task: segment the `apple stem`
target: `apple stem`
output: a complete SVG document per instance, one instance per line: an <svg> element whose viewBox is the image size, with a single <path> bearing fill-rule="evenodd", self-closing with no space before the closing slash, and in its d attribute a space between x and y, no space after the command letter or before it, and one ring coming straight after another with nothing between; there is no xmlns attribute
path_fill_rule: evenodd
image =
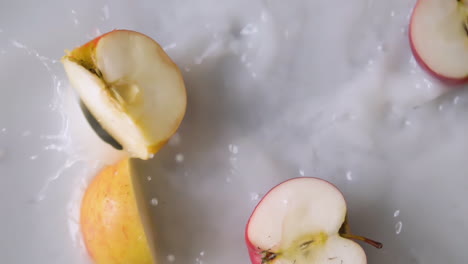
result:
<svg viewBox="0 0 468 264"><path fill-rule="evenodd" d="M341 234L342 237L350 239L362 241L371 245L375 247L376 248L381 249L383 246L383 244L379 242L369 239L364 237L351 234L348 234L344 233L346 234Z"/></svg>

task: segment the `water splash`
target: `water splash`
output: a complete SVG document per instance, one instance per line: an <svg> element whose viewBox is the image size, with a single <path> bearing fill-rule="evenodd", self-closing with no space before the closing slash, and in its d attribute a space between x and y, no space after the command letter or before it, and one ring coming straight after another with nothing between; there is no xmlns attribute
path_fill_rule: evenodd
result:
<svg viewBox="0 0 468 264"><path fill-rule="evenodd" d="M46 182L41 189L35 200L37 202L43 201L46 197L46 194L51 184L61 177L64 173L66 171L83 160L81 159L71 158L73 159L68 159L65 163L55 174L55 175L47 179Z"/></svg>

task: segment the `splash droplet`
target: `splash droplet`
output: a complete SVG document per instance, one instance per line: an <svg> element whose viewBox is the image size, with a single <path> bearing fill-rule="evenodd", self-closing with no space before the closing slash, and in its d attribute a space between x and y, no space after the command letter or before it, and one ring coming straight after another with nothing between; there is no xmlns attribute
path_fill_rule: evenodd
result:
<svg viewBox="0 0 468 264"><path fill-rule="evenodd" d="M234 144L229 144L228 149L229 147L229 151L233 154L237 154L238 152L238 146Z"/></svg>
<svg viewBox="0 0 468 264"><path fill-rule="evenodd" d="M400 220L395 226L395 232L397 235L401 233L402 229L402 223Z"/></svg>
<svg viewBox="0 0 468 264"><path fill-rule="evenodd" d="M180 144L181 140L181 138L179 134L177 133L173 135L169 141L169 145L172 146L176 146Z"/></svg>
<svg viewBox="0 0 468 264"><path fill-rule="evenodd" d="M257 201L259 199L260 195L258 193L254 192L252 192L251 194L250 192L250 197L251 201Z"/></svg>
<svg viewBox="0 0 468 264"><path fill-rule="evenodd" d="M182 163L184 160L184 155L179 153L179 155L178 153L175 157L176 162L178 163Z"/></svg>
<svg viewBox="0 0 468 264"><path fill-rule="evenodd" d="M171 254L167 256L167 260L170 262L174 262L175 260L175 256Z"/></svg>
<svg viewBox="0 0 468 264"><path fill-rule="evenodd" d="M346 174L346 178L348 181L352 181L353 180L352 176L352 172L351 171L347 171Z"/></svg>

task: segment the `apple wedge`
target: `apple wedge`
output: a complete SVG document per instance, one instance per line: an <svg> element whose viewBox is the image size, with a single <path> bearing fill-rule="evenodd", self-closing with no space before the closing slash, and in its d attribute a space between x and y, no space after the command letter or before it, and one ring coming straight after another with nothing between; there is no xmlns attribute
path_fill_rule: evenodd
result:
<svg viewBox="0 0 468 264"><path fill-rule="evenodd" d="M186 92L182 75L178 67L163 50L158 43L149 37L138 32L126 30L115 30L101 36L82 46L68 53L62 60L66 72L71 84L76 90L81 100L100 124L131 156L143 159L148 159L162 147L175 132L178 128L184 116L186 108Z"/></svg>
<svg viewBox="0 0 468 264"><path fill-rule="evenodd" d="M258 204L248 222L246 229L246 241L252 264L318 264L322 263L339 264L363 264L367 263L365 252L359 245L350 239L362 240L378 248L383 247L380 243L361 237L350 234L349 228L346 217L346 204L343 196L339 190L329 182L315 178L297 178L287 181L273 188Z"/></svg>
<svg viewBox="0 0 468 264"><path fill-rule="evenodd" d="M148 210L145 204L147 204L141 192L141 188L132 160L124 159L116 164L105 168L95 177L85 192L81 205L80 224L85 244L89 253L95 264L125 263L140 264L153 264L157 262L156 246Z"/></svg>
<svg viewBox="0 0 468 264"><path fill-rule="evenodd" d="M468 81L468 0L419 0L414 9L411 19L409 32L411 48L416 59L422 67L435 77L445 82L453 84L460 84Z"/></svg>

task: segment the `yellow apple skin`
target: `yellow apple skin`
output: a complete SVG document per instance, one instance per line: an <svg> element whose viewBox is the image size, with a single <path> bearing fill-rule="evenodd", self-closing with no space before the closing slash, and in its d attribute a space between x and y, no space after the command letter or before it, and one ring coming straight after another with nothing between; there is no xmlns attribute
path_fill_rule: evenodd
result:
<svg viewBox="0 0 468 264"><path fill-rule="evenodd" d="M130 173L129 160L125 159L115 165L107 167L98 174L87 189L82 202L80 220L81 227L85 243L89 253L96 264L148 264L153 263L151 252L138 209Z"/></svg>

